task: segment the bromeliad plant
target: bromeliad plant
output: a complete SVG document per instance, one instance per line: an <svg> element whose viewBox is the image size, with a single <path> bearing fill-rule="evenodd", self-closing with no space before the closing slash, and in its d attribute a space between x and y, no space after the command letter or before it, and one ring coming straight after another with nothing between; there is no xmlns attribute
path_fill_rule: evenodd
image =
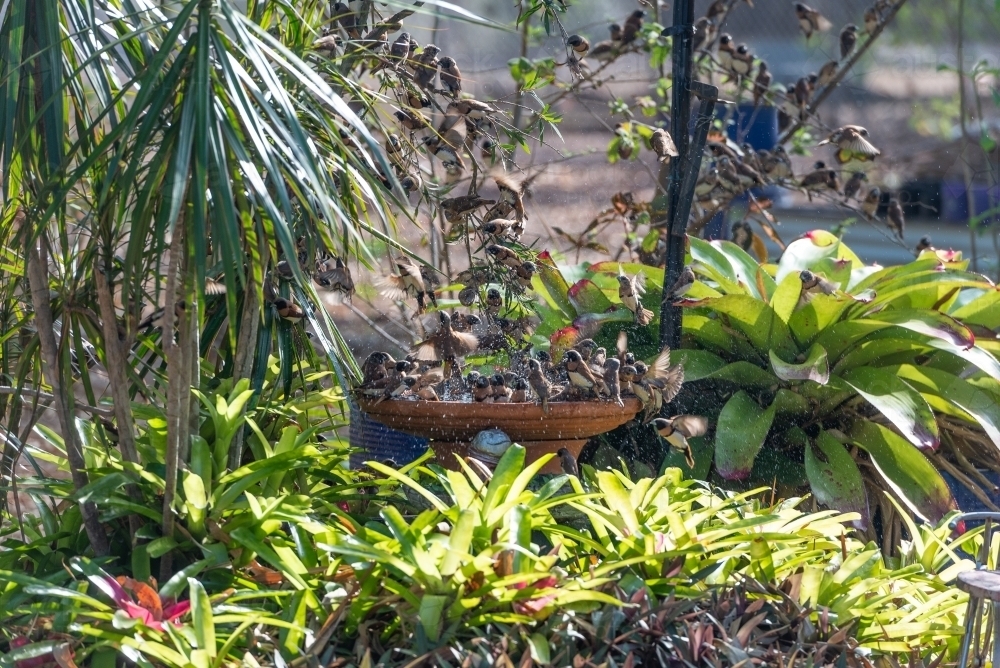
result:
<svg viewBox="0 0 1000 668"><path fill-rule="evenodd" d="M636 472L648 467L679 466L698 478L734 485L768 484L784 497L810 490L826 506L860 513L859 526L866 527L877 512L887 528L897 513L880 492L888 486L911 513L936 521L956 505L942 474L947 473L989 504L985 490L992 488L979 469L1000 470L1000 366L994 329L1000 326L1000 292L986 277L967 271L967 264L956 254L928 250L909 264L893 267L866 266L845 244L828 232L816 231L790 244L777 265L761 265L735 244L691 239L688 260L699 279L684 298L683 347L672 355L685 366L685 389L671 408L673 413L697 413L712 418L715 433L692 441L696 465L689 470L681 455L663 450L650 430L628 427L604 440L634 443L639 454L617 446ZM544 298L537 307L542 322L537 331L554 347L566 346L580 336L590 336L612 351L618 331L628 330L630 347L647 356L654 355L658 322L640 328L617 298L617 271L646 276L645 307L657 310L662 290L662 270L642 265L607 263L565 268L543 261L535 288ZM897 543L900 533L883 532L887 546ZM597 456L602 467L617 459Z"/></svg>

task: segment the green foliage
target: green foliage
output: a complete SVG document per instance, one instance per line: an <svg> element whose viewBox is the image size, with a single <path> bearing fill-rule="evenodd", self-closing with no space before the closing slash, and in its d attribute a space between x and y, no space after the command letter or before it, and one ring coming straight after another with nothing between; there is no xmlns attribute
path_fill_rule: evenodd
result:
<svg viewBox="0 0 1000 668"><path fill-rule="evenodd" d="M1000 460L1000 412L994 399L1000 394L1000 345L974 333L996 327L996 289L986 278L971 272L960 258L928 252L906 265L883 268L864 266L851 250L830 233L816 231L790 244L778 265L760 265L735 244L691 239L689 261L699 278L684 304L683 347L673 357L685 365L685 387L671 411L707 414L715 424L714 445L699 453L715 462L710 476L726 485L772 485L778 477L781 494L799 494L811 488L823 505L861 513L860 526L868 526L882 489L891 488L912 513L938 522L955 504L940 471L954 465L976 481L975 465L994 467ZM618 262L563 269L561 278L541 276L547 301L537 333L548 337L555 348L579 336L590 336L610 350L619 329L632 318L617 302ZM684 465L644 430L628 426L604 440L613 447L628 439L653 444L643 458L649 466ZM658 312L663 270L622 263L627 274L643 273L647 282L646 307ZM658 320L643 328L625 325L640 357L656 355ZM830 295L819 289L804 292L800 272L808 269L828 283Z"/></svg>
<svg viewBox="0 0 1000 668"><path fill-rule="evenodd" d="M419 462L399 472L371 462L368 472L344 472L334 479L313 463L300 467L312 494L295 498L286 484L277 497L261 498L261 487L248 487L219 519L220 531L193 542L204 556L158 587L125 561L101 565L80 557L40 560L59 536L41 536L21 546L11 534L0 562L0 641L9 643L7 662L47 653L68 634L81 640L70 644L79 665L110 650L144 666L219 666L279 652L290 660L302 655L356 661L367 654L386 665L401 665L428 651L444 651L457 658L489 652L518 658L523 652L566 664L575 656L657 652L658 635L621 639L655 611L678 652L690 631L679 620L688 614L733 633L754 618L741 636L740 651L756 656L789 655L795 646L808 658L827 652L834 636L850 633L852 651L868 655L953 654L960 636L965 595L948 585L959 571L972 567L955 552L976 550L977 530L951 542L947 527L909 525L911 536L897 559L884 560L877 545L856 540L849 525L859 515L800 511L796 498L768 507L758 493L720 494L672 469L657 479L633 480L618 471L585 472L585 479L536 476L545 459L524 467L524 448L513 446L486 480L466 465L458 472ZM738 663L722 633L706 647L729 665Z"/></svg>

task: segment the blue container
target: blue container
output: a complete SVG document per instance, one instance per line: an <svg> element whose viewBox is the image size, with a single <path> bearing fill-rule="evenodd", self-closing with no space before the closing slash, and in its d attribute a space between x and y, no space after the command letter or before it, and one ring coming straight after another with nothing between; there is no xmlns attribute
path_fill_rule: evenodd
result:
<svg viewBox="0 0 1000 668"><path fill-rule="evenodd" d="M410 435L390 428L370 418L352 401L350 413L349 438L350 445L359 451L351 454L349 461L352 469L360 468L366 461L378 461L391 460L398 466L402 466L413 461L425 453L429 446L428 440Z"/></svg>
<svg viewBox="0 0 1000 668"><path fill-rule="evenodd" d="M941 186L941 218L947 222L965 223L969 220L967 191L964 183L958 182L943 182ZM989 186L982 184L973 184L972 189L974 209L974 215L978 216L1000 205L1000 186ZM983 221L984 223L1000 221L1000 215L994 214Z"/></svg>
<svg viewBox="0 0 1000 668"><path fill-rule="evenodd" d="M763 105L755 107L751 104L740 104L727 127L727 133L730 139L738 144L748 143L756 150L772 150L776 145L779 137L777 111L776 107ZM716 114L722 116L725 112L717 110Z"/></svg>

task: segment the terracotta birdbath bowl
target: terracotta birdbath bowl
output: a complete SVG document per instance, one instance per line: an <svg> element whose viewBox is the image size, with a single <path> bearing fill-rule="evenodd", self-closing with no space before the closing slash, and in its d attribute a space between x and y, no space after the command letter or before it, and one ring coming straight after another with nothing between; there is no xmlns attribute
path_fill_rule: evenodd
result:
<svg viewBox="0 0 1000 668"><path fill-rule="evenodd" d="M459 468L454 455L467 456L470 442L479 432L490 429L500 429L514 442L526 448L526 463L565 447L576 457L590 438L610 431L632 419L642 408L637 398L624 398L624 408L612 402L592 401L551 402L548 414L544 414L540 405L529 403L490 404L465 402L389 400L377 404L372 400L359 400L360 408L373 419L393 429L428 439L440 463L449 468ZM553 459L543 468L542 473L559 473L559 459Z"/></svg>

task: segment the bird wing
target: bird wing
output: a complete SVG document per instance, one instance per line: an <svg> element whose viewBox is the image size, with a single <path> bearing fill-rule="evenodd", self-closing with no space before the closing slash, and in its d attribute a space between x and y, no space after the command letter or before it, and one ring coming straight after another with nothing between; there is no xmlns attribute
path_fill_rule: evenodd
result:
<svg viewBox="0 0 1000 668"><path fill-rule="evenodd" d="M669 403L679 392L683 384L684 376L684 368L680 364L669 368L664 378L659 379L662 390L664 403Z"/></svg>
<svg viewBox="0 0 1000 668"><path fill-rule="evenodd" d="M824 16L818 12L814 12L813 15L814 21L818 31L825 32L829 30L833 27L832 22Z"/></svg>
<svg viewBox="0 0 1000 668"><path fill-rule="evenodd" d="M408 295L405 280L402 276L392 274L381 278L377 282L378 287L380 287L382 295L393 301L400 301L405 300Z"/></svg>
<svg viewBox="0 0 1000 668"><path fill-rule="evenodd" d="M880 155L880 150L875 147L864 137L859 134L853 134L850 140L841 144L841 148L847 149L854 154L863 155L863 156L873 158Z"/></svg>
<svg viewBox="0 0 1000 668"><path fill-rule="evenodd" d="M205 283L205 295L217 295L226 293L226 288L225 284L218 280L206 278Z"/></svg>
<svg viewBox="0 0 1000 668"><path fill-rule="evenodd" d="M682 415L673 418L672 425L676 430L681 432L686 438L691 438L706 435L708 428L708 421L705 417L692 415Z"/></svg>
<svg viewBox="0 0 1000 668"><path fill-rule="evenodd" d="M442 367L438 367L428 371L420 376L417 385L419 388L423 388L434 385L443 381L444 379L444 373Z"/></svg>
<svg viewBox="0 0 1000 668"><path fill-rule="evenodd" d="M455 351L458 356L465 356L475 351L479 345L479 340L477 336L473 334L465 332L453 332L453 336L455 341Z"/></svg>
<svg viewBox="0 0 1000 668"><path fill-rule="evenodd" d="M645 294L646 276L640 272L633 277L632 280L633 290L637 298Z"/></svg>
<svg viewBox="0 0 1000 668"><path fill-rule="evenodd" d="M653 379L658 379L665 378L670 369L670 356L671 352L669 346L664 348L653 363L650 366L646 378Z"/></svg>
<svg viewBox="0 0 1000 668"><path fill-rule="evenodd" d="M439 359L435 343L432 339L428 339L417 344L416 345L416 359L422 361L433 361Z"/></svg>

